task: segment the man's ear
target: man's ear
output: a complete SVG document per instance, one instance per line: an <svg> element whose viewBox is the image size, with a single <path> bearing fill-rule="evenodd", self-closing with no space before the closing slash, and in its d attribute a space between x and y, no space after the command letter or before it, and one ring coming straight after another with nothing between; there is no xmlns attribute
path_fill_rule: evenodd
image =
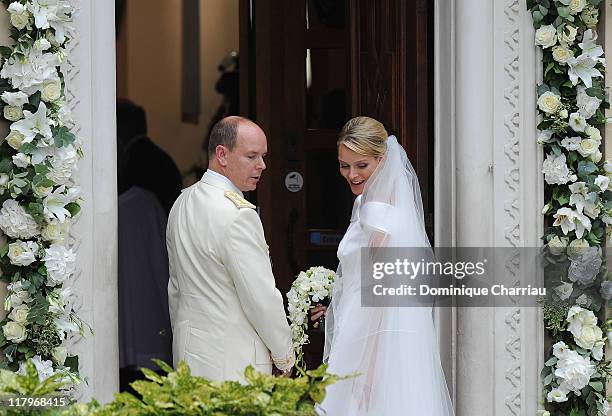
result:
<svg viewBox="0 0 612 416"><path fill-rule="evenodd" d="M222 145L217 145L215 149L215 156L219 164L223 167L227 166L227 153L228 151L226 147Z"/></svg>

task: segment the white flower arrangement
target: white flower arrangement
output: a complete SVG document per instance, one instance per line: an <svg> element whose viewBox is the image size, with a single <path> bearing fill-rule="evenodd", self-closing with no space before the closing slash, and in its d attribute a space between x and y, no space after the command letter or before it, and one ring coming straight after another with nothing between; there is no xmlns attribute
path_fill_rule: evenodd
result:
<svg viewBox="0 0 612 416"><path fill-rule="evenodd" d="M64 78L59 67L67 55L66 45L74 35L72 23L76 10L69 0L2 0L9 14L14 45L1 48L2 64L0 71L0 113L9 124L9 132L0 146L0 279L9 283L4 304L7 316L0 324L2 331L0 338L1 363L16 372L22 371L27 360L32 359L41 381L59 372L72 382L78 381L78 357L70 354L69 339L74 335L82 335L87 326L75 313L72 295L68 285L75 270L76 254L66 245L68 232L80 210L80 193L72 179L82 153L66 101Z"/></svg>
<svg viewBox="0 0 612 416"><path fill-rule="evenodd" d="M308 327L309 315L309 310L318 303L327 303L331 300L336 274L331 270L321 267L313 267L305 271L300 272L294 281L291 288L287 294L290 325L292 332L292 336L293 346L296 352L298 366L303 362L303 346L309 342L306 332Z"/></svg>
<svg viewBox="0 0 612 416"><path fill-rule="evenodd" d="M597 318L599 311L612 305L612 280L600 282L605 276L606 265L602 250L606 237L606 227L612 223L612 201L610 197L610 180L612 176L612 161L602 161L600 128L609 121L603 113L609 104L603 80L606 63L596 30L601 0L527 0L526 4L531 13L536 31L534 43L542 49L543 83L538 87L539 143L543 146L545 158L543 165L546 198L543 212L546 226L545 240L550 258L550 270L556 270L557 276L551 276L551 297L544 305L544 317L547 330L555 345L542 373L547 410L541 410L541 414L581 414L587 416L605 416L610 408L606 395L605 386L612 376L609 361L605 361L603 351L608 324L602 325Z"/></svg>

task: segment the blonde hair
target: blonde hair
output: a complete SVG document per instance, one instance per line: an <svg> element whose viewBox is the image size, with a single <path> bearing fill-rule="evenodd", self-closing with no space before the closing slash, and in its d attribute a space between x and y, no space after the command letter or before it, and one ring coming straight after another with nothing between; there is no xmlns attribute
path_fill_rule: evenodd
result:
<svg viewBox="0 0 612 416"><path fill-rule="evenodd" d="M386 143L388 136L387 132L382 123L370 117L361 116L353 118L346 123L339 134L337 146L344 145L351 150L361 155L365 156L380 157L386 152Z"/></svg>

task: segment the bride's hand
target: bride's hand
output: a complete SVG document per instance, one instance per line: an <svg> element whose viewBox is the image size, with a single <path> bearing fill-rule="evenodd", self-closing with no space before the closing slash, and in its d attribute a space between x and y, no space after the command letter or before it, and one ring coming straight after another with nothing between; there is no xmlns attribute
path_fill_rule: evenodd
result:
<svg viewBox="0 0 612 416"><path fill-rule="evenodd" d="M323 304L317 304L315 307L310 310L311 317L311 321L316 321L313 326L313 327L317 328L319 324L318 319L321 317L326 315L327 311L327 307L322 305Z"/></svg>

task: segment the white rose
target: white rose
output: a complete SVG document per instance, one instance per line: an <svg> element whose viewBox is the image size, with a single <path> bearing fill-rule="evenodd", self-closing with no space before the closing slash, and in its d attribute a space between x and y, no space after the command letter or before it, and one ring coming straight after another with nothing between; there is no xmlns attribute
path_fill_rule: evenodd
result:
<svg viewBox="0 0 612 416"><path fill-rule="evenodd" d="M12 157L13 164L18 167L23 168L25 168L30 165L30 156L27 155L23 153L18 153Z"/></svg>
<svg viewBox="0 0 612 416"><path fill-rule="evenodd" d="M42 87L41 96L42 99L47 102L52 102L58 100L61 96L61 83L59 79L55 79L44 82Z"/></svg>
<svg viewBox="0 0 612 416"><path fill-rule="evenodd" d="M606 176L600 175L598 175L595 180L594 184L600 188L602 192L606 191L608 188L611 179Z"/></svg>
<svg viewBox="0 0 612 416"><path fill-rule="evenodd" d="M28 103L28 95L20 91L18 92L12 92L4 91L0 96L3 101L10 106L18 107L22 107L24 104Z"/></svg>
<svg viewBox="0 0 612 416"><path fill-rule="evenodd" d="M6 187L7 183L8 185L9 179L10 179L8 175L3 173L4 174L0 174L0 187Z"/></svg>
<svg viewBox="0 0 612 416"><path fill-rule="evenodd" d="M23 304L19 306L14 308L8 316L12 321L22 324L26 324L28 314L30 309L27 305Z"/></svg>
<svg viewBox="0 0 612 416"><path fill-rule="evenodd" d="M537 103L540 110L548 114L552 114L556 113L559 109L561 105L561 97L557 95L550 91L546 91L538 99Z"/></svg>
<svg viewBox="0 0 612 416"><path fill-rule="evenodd" d="M580 239L576 239L571 242L568 247L568 256L572 259L576 259L580 257L586 250L589 246L589 242L582 238Z"/></svg>
<svg viewBox="0 0 612 416"><path fill-rule="evenodd" d="M564 26L563 30L560 31L558 35L559 42L566 46L569 46L573 44L575 40L577 33L577 27L568 24Z"/></svg>
<svg viewBox="0 0 612 416"><path fill-rule="evenodd" d="M62 366L63 366L67 357L67 348L64 346L59 346L54 349L52 353L52 357L56 364Z"/></svg>
<svg viewBox="0 0 612 416"><path fill-rule="evenodd" d="M573 291L573 284L565 282L560 285L554 288L555 291L561 300L565 300L571 297L571 295Z"/></svg>
<svg viewBox="0 0 612 416"><path fill-rule="evenodd" d="M568 399L565 392L564 392L559 389L553 389L548 393L547 398L548 402L556 402L558 403L567 401Z"/></svg>
<svg viewBox="0 0 612 416"><path fill-rule="evenodd" d="M559 238L559 236L554 236L548 243L549 250L551 254L558 256L564 253L567 246L567 238Z"/></svg>
<svg viewBox="0 0 612 416"><path fill-rule="evenodd" d="M577 112L575 113L570 114L569 119L569 125L574 131L578 132L582 132L586 129L587 125L586 120L580 113Z"/></svg>
<svg viewBox="0 0 612 416"><path fill-rule="evenodd" d="M29 21L29 14L25 6L18 2L12 2L7 9L10 15L11 24L15 27L20 30L24 28L28 25Z"/></svg>
<svg viewBox="0 0 612 416"><path fill-rule="evenodd" d="M65 222L61 223L58 221L54 221L49 223L44 227L41 235L44 240L56 243L60 243L64 241L65 237L68 232L70 225L70 221L66 220Z"/></svg>
<svg viewBox="0 0 612 416"><path fill-rule="evenodd" d="M21 324L13 321L9 321L3 328L3 332L6 339L15 343L19 343L23 341L27 338L26 328Z"/></svg>
<svg viewBox="0 0 612 416"><path fill-rule="evenodd" d="M552 25L544 25L539 28L536 32L535 37L536 39L535 44L544 48L548 48L554 46L557 41L557 32L556 28Z"/></svg>
<svg viewBox="0 0 612 416"><path fill-rule="evenodd" d="M10 121L16 121L22 118L23 116L23 112L21 107L10 106L8 106L10 105L4 106L3 111L4 118Z"/></svg>
<svg viewBox="0 0 612 416"><path fill-rule="evenodd" d="M552 52L553 59L563 65L565 65L569 59L573 57L574 56L573 52L569 49L567 47L558 45L558 46L553 47Z"/></svg>
<svg viewBox="0 0 612 416"><path fill-rule="evenodd" d="M587 5L580 15L581 19L587 27L592 29L596 27L598 23L599 19L599 9L590 5Z"/></svg>
<svg viewBox="0 0 612 416"><path fill-rule="evenodd" d="M566 109L562 109L558 114L561 119L565 119L568 118L568 110Z"/></svg>
<svg viewBox="0 0 612 416"><path fill-rule="evenodd" d="M595 163L599 163L601 159L603 156L601 152L600 151L596 151L598 152L594 153L589 157L591 161Z"/></svg>
<svg viewBox="0 0 612 416"><path fill-rule="evenodd" d="M587 4L587 0L570 0L569 4L570 14L574 15L579 13L583 11Z"/></svg>
<svg viewBox="0 0 612 416"><path fill-rule="evenodd" d="M588 349L592 349L595 345L596 342L601 341L603 335L601 329L597 326L583 326L580 334L578 337L574 337L577 345L583 348Z"/></svg>
<svg viewBox="0 0 612 416"><path fill-rule="evenodd" d="M585 157L592 155L597 153L599 149L599 143L597 140L591 139L583 139L585 140L581 140L579 148L577 149L580 154Z"/></svg>
<svg viewBox="0 0 612 416"><path fill-rule="evenodd" d="M25 136L19 132L14 130L11 130L5 139L7 142L13 149L18 150L24 142L25 138Z"/></svg>
<svg viewBox="0 0 612 416"><path fill-rule="evenodd" d="M34 46L37 50L42 51L44 51L50 48L51 46L50 42L46 39L44 38L40 38L34 42Z"/></svg>
<svg viewBox="0 0 612 416"><path fill-rule="evenodd" d="M39 248L37 244L33 241L25 242L17 240L16 242L9 244L8 256L12 264L18 266L27 266L37 260L35 255Z"/></svg>
<svg viewBox="0 0 612 416"><path fill-rule="evenodd" d="M587 134L590 138L599 142L601 142L601 138L602 139L600 130L593 126L588 125L585 129L585 134Z"/></svg>

